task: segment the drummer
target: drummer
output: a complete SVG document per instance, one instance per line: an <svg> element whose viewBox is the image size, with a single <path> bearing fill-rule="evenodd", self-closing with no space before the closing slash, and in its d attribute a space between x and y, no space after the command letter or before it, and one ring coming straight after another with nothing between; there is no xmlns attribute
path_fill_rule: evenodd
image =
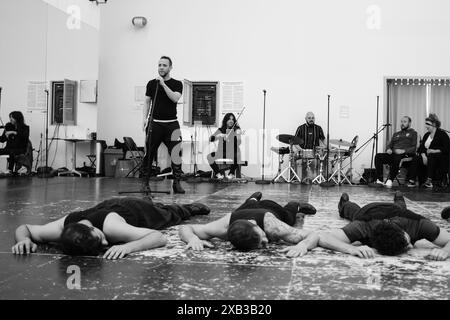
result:
<svg viewBox="0 0 450 320"><path fill-rule="evenodd" d="M325 146L325 137L321 126L315 124L315 117L312 112L308 112L305 117L306 122L298 127L296 131L295 135L303 140L303 143L299 146L303 149L314 149L318 146Z"/></svg>
<svg viewBox="0 0 450 320"><path fill-rule="evenodd" d="M321 126L315 124L315 116L313 112L308 112L305 117L305 123L299 126L296 131L295 136L299 137L303 141L300 145L301 149L311 150L311 154L314 155L316 154L316 147L325 147L325 137ZM308 176L307 170L309 166L302 163L302 182L309 182L311 177ZM310 165L314 168L316 164L314 160L303 159L303 162L307 161L311 161Z"/></svg>

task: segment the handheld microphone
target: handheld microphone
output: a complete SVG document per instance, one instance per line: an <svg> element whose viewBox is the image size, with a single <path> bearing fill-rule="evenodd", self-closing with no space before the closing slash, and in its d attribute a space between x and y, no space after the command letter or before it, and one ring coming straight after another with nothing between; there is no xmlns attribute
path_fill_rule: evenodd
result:
<svg viewBox="0 0 450 320"><path fill-rule="evenodd" d="M392 126L392 124L386 123L388 124L383 124L383 126Z"/></svg>

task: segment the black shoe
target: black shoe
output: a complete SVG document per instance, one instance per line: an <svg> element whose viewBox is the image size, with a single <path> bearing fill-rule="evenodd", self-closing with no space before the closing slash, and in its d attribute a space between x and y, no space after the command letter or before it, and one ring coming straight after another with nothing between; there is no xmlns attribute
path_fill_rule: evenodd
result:
<svg viewBox="0 0 450 320"><path fill-rule="evenodd" d="M210 212L210 208L207 206L201 203L193 203L189 204L183 205L191 214L192 216L199 215L208 215Z"/></svg>
<svg viewBox="0 0 450 320"><path fill-rule="evenodd" d="M258 200L256 201L260 201L262 197L262 193L260 192L256 192L252 194L248 199L253 199L251 198Z"/></svg>
<svg viewBox="0 0 450 320"><path fill-rule="evenodd" d="M311 205L309 203L296 201L290 201L285 207L288 211L296 214L301 213L304 215L313 215L316 213L316 209Z"/></svg>
<svg viewBox="0 0 450 320"><path fill-rule="evenodd" d="M349 195L346 193L342 193L340 200L338 204L338 210L340 214L341 212L341 211L345 203L349 201Z"/></svg>
<svg viewBox="0 0 450 320"><path fill-rule="evenodd" d="M180 180L174 180L172 185L174 193L183 194L185 194L185 190L182 187L180 183Z"/></svg>
<svg viewBox="0 0 450 320"><path fill-rule="evenodd" d="M444 220L450 219L450 207L447 207L443 209L441 213L441 215L442 219L446 219Z"/></svg>
<svg viewBox="0 0 450 320"><path fill-rule="evenodd" d="M304 202L299 202L298 207L298 212L303 213L307 215L312 215L316 214L317 211L315 207L308 203Z"/></svg>

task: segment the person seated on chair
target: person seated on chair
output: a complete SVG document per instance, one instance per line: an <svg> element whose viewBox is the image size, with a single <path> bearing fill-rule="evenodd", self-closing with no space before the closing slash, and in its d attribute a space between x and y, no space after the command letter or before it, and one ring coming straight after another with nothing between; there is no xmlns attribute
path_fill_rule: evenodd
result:
<svg viewBox="0 0 450 320"><path fill-rule="evenodd" d="M315 124L315 116L313 112L308 112L305 116L305 123L299 126L295 132L295 136L299 137L304 142L298 146L293 146L294 151L298 153L301 149L313 150L313 155L315 155L315 148L319 146L325 146L325 138L322 127ZM313 168L318 163L313 159L303 159L302 168L302 178L304 182L306 182L305 178L307 174L307 165L305 165L305 161L310 161L310 164ZM294 170L297 171L297 168Z"/></svg>
<svg viewBox="0 0 450 320"><path fill-rule="evenodd" d="M320 145L324 146L325 137L321 126L315 124L315 116L313 112L308 112L305 117L305 123L299 126L296 131L295 135L303 140L303 143L299 146L303 149L313 149Z"/></svg>
<svg viewBox="0 0 450 320"><path fill-rule="evenodd" d="M104 201L92 208L71 213L55 221L42 225L25 224L18 227L15 233L16 244L12 247L13 254L29 254L37 250L37 243L56 242L60 244L64 253L70 255L89 255L96 256L103 252L106 246L112 245L102 257L109 259L119 259L130 253L164 246L167 241L163 234L156 230L164 229L177 224L195 215L204 215L209 214L210 210L206 205L195 203L185 205L153 203L149 197L144 199L129 197L115 198Z"/></svg>
<svg viewBox="0 0 450 320"><path fill-rule="evenodd" d="M234 179L238 165L238 161L240 160L239 153L239 146L241 142L241 137L242 131L239 125L236 121L235 115L232 113L227 113L222 120L222 124L210 138L210 142L218 141L218 147L216 151L208 155L207 159L213 171L214 177L218 179L224 179L226 169L220 169L220 165L215 162L218 159L229 159L233 161L230 165L227 177L229 179Z"/></svg>
<svg viewBox="0 0 450 320"><path fill-rule="evenodd" d="M247 199L244 204L232 212L217 220L203 225L184 225L179 228L180 239L187 243L187 248L191 248L194 250L203 250L204 246L212 248L212 244L206 240L217 238L230 241L235 248L241 251L248 251L264 247L270 241L277 241L281 240L294 245L281 250L291 257L303 256L309 250L317 245L318 237L314 232L299 229L292 227L296 224L303 224L304 214L316 214L315 208L309 204L296 201L291 201L283 207L275 202L270 200L261 200L262 195L260 192L256 192Z"/></svg>
<svg viewBox="0 0 450 320"><path fill-rule="evenodd" d="M418 153L413 159L409 172L408 181L408 186L414 187L417 176L420 185L424 184L425 188L433 188L433 185L438 188L443 186L447 182L446 176L448 172L449 162L450 140L446 132L440 129L441 123L435 114L430 114L425 121L425 125L427 132L424 136L419 146Z"/></svg>
<svg viewBox="0 0 450 320"><path fill-rule="evenodd" d="M341 229L335 229L328 232L319 233L319 246L363 258L373 258L376 250L383 255L395 256L406 252L414 244L418 247L417 241L425 239L440 247L431 250L427 257L433 260L447 260L450 256L450 234L444 229L437 226L434 222L407 209L403 196L399 191L394 195L394 203L385 203L381 202L371 203L361 208L357 204L350 202L348 194L343 193L338 205L338 209L340 217L353 221ZM355 245L358 241L361 245Z"/></svg>
<svg viewBox="0 0 450 320"><path fill-rule="evenodd" d="M375 184L382 186L383 185L390 188L398 173L401 160L405 158L412 157L415 155L417 146L417 132L411 128L411 118L405 115L401 120L400 131L394 133L392 138L388 144L387 147L386 153L378 153L375 157L375 166L377 179ZM388 179L384 185L383 180L383 168L384 164L389 164L390 168Z"/></svg>
<svg viewBox="0 0 450 320"><path fill-rule="evenodd" d="M0 137L0 142L6 142L6 146L0 149L0 155L9 155L7 173L11 174L14 170L16 164L15 160L15 156L18 155L25 154L27 147L29 139L29 126L25 124L23 114L19 111L14 111L9 114L10 121L5 126L3 134Z"/></svg>

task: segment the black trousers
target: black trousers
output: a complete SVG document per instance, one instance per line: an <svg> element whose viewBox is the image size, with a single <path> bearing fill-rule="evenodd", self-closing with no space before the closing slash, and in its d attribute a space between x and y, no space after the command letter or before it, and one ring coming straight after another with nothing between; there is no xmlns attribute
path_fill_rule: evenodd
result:
<svg viewBox="0 0 450 320"><path fill-rule="evenodd" d="M438 183L447 183L447 175L449 168L449 156L440 154L428 154L427 157L427 165L423 164L423 159L421 155L416 155L413 159L411 166L408 173L408 179L415 181L418 177L419 184L423 184L429 177L433 182Z"/></svg>
<svg viewBox="0 0 450 320"><path fill-rule="evenodd" d="M9 155L9 157L7 161L8 165L7 164L8 170L14 171L15 161L15 156L20 154L24 154L25 152L25 150L13 149L5 148L1 148L0 151L0 155Z"/></svg>
<svg viewBox="0 0 450 320"><path fill-rule="evenodd" d="M393 154L382 153L378 153L375 157L375 166L377 178L378 180L383 181L383 165L387 163L390 167L389 178L390 180L394 180L396 177L398 173L399 169L399 165L402 159L403 158L407 157L410 155L403 154L399 155L392 153Z"/></svg>
<svg viewBox="0 0 450 320"><path fill-rule="evenodd" d="M417 220L424 219L424 217L411 211L407 209L406 204L403 198L398 198L400 199L395 199L394 203L384 202L377 202L371 203L361 208L360 206L353 202L349 201L344 204L339 213L340 217L352 221L358 220L359 221L364 221L377 220L388 219L394 217L404 217L413 220Z"/></svg>
<svg viewBox="0 0 450 320"><path fill-rule="evenodd" d="M181 144L182 140L179 122L177 121L167 123L153 122L151 124L152 133L151 134L151 139L148 139L150 125L147 130L146 149L146 153L143 160L142 169L142 174L145 179L149 179L152 163L157 157L157 152L161 143L164 143L168 149L169 155L171 159L171 163L174 179L179 180L182 173L181 166L182 162L181 155Z"/></svg>
<svg viewBox="0 0 450 320"><path fill-rule="evenodd" d="M233 163L229 165L230 166L226 169L220 169L219 165L214 161L217 159L221 159L224 157L217 156L219 155L215 152L213 152L207 156L208 161L214 173L215 174L219 173L224 174L225 170L229 169L230 170L229 173L235 175L238 166L236 158Z"/></svg>
<svg viewBox="0 0 450 320"><path fill-rule="evenodd" d="M294 210L290 210L288 207L289 204L283 207L277 203L271 200L263 200L259 201L255 199L247 199L242 205L235 210L236 211L247 209L262 209L260 208L266 209L271 212L279 219L292 227L296 221L297 212Z"/></svg>

